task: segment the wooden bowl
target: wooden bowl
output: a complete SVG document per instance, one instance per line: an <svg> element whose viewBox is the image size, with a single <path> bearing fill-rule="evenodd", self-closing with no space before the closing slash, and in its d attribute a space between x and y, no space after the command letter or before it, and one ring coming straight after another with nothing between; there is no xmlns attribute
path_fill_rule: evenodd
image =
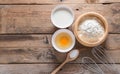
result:
<svg viewBox="0 0 120 74"><path fill-rule="evenodd" d="M73 28L73 31L77 40L78 40L78 42L85 46L92 47L97 46L104 42L104 41L106 38L108 34L108 24L105 18L101 15L95 12L88 12L84 14L79 16L75 22L72 28ZM79 33L78 35L78 27L80 24L81 23L85 20L89 18L94 18L103 26L104 30L104 34L99 41L93 43L82 41L81 38L78 37Z"/></svg>

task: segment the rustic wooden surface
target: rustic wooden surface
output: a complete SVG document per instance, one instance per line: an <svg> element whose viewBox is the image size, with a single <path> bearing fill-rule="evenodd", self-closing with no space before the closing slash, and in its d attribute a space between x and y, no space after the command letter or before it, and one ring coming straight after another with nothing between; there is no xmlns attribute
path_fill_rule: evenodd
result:
<svg viewBox="0 0 120 74"><path fill-rule="evenodd" d="M51 37L53 33L57 30L57 28L53 26L50 20L50 17L51 11L55 6L60 4L64 4L70 7L74 10L75 15L75 19L80 15L86 12L93 11L97 12L103 15L107 20L109 24L109 34L106 40L102 45L106 47L108 49L107 54L111 54L117 65L119 70L120 70L120 23L120 0L0 0L0 74L50 74L59 64L63 62L66 56L66 54L58 53L60 52L55 51L51 44ZM94 58L91 53L91 48L85 47L80 44L77 41L76 44L75 48L80 49L81 51L79 58L75 61L69 63L62 68L58 74L95 74L85 69L80 65L82 65L81 58L85 56L88 56ZM105 70L107 69L103 69L106 71L106 74L111 74ZM99 60L95 62L99 63ZM103 67L101 63L100 65L102 67ZM69 29L71 30L71 26Z"/></svg>

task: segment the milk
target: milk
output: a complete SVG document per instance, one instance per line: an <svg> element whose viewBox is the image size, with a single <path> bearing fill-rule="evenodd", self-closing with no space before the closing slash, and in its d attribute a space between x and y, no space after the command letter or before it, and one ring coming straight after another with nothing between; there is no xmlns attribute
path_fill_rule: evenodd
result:
<svg viewBox="0 0 120 74"><path fill-rule="evenodd" d="M68 26L72 24L74 18L73 17L72 13L69 11L64 9L60 9L60 10L55 11L52 18L54 20L53 23L57 25L59 27L63 27L63 28Z"/></svg>

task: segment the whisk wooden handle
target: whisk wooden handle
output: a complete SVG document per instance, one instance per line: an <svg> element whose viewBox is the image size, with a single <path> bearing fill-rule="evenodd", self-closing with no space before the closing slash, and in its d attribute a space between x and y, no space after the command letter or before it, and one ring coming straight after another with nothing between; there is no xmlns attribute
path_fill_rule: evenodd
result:
<svg viewBox="0 0 120 74"><path fill-rule="evenodd" d="M64 65L65 63L66 65L67 61L64 61L61 65L56 68L51 74L56 74Z"/></svg>

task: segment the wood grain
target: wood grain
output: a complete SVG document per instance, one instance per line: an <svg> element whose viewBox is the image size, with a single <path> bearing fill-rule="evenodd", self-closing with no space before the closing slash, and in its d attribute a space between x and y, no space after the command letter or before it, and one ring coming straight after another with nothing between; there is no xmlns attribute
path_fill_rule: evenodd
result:
<svg viewBox="0 0 120 74"><path fill-rule="evenodd" d="M120 2L120 0L0 0L0 4L53 4L66 3L113 3Z"/></svg>
<svg viewBox="0 0 120 74"><path fill-rule="evenodd" d="M49 74L59 65L57 64L8 64L6 65L0 65L0 73L3 74ZM83 64L67 64L56 74L97 74L95 73L83 68L82 65ZM106 74L113 74L111 73L106 69L108 68L106 68L102 65L100 64L99 66L102 68L105 73ZM117 66L118 70L120 70L120 65Z"/></svg>
<svg viewBox="0 0 120 74"><path fill-rule="evenodd" d="M106 47L110 49L115 49L120 50L120 45L119 47L120 43L120 35L118 34L113 34L115 35L112 34L110 35L109 36L107 39L106 43ZM109 45L109 43L110 43L110 44Z"/></svg>
<svg viewBox="0 0 120 74"><path fill-rule="evenodd" d="M59 28L54 27L51 22L50 18L51 12L54 7L59 4L64 4L72 8L75 14L75 19L83 13L92 11L97 12L101 14L107 19L109 26L109 34L106 40L102 45L106 47L108 49L106 53L106 54L110 54L109 57L112 57L115 62L115 64L116 62L119 70L120 70L120 41L120 0L0 0L0 74L49 74L62 62L63 62L66 56L66 53L61 53L57 52L52 46L51 41L52 34ZM99 62L93 56L91 52L91 48L85 47L80 44L76 41L76 45L74 48L80 49L80 53L79 58L75 61L71 62L67 64L62 68L58 74L97 74L83 68L81 62L82 57L83 57L87 56L93 58L98 64ZM98 65L105 71L105 74L112 74L101 64ZM71 29L71 28L72 27L68 28Z"/></svg>
<svg viewBox="0 0 120 74"><path fill-rule="evenodd" d="M14 47L39 47L44 48L44 47L48 48L51 47L51 35L47 34L48 35L44 35L40 34L42 35L0 35L0 47L8 47L6 48L11 47L9 48Z"/></svg>
<svg viewBox="0 0 120 74"><path fill-rule="evenodd" d="M39 35L0 35L0 48L4 48L4 47L8 48L11 47L9 48L13 47L15 48L16 47L34 47L47 48L52 47L51 40L52 34L43 34ZM109 49L120 49L119 44L120 46L120 35L118 34L109 34L107 38L106 43L103 44ZM77 44L76 47L78 47L78 48L82 46L81 44L77 43L75 44Z"/></svg>
<svg viewBox="0 0 120 74"><path fill-rule="evenodd" d="M0 35L0 63L59 63L63 62L66 56L66 55L64 52L63 54L58 52L52 47L51 42L51 35L23 35L25 36L21 35ZM120 63L120 56L119 58L120 54L119 55L120 51L120 45L119 47L120 43L120 39L119 41L120 35L118 34L109 34L108 38L107 38L106 42L103 43L103 45L105 45L107 49L109 49L107 53L105 54L111 54L113 58L115 61L115 63ZM71 63L81 63L81 58L87 56L92 57L93 59L93 55L91 53L91 49L93 48L88 48L83 46L77 42L75 48L80 49L81 52L78 59L77 60L77 61Z"/></svg>
<svg viewBox="0 0 120 74"><path fill-rule="evenodd" d="M10 33L14 34L18 33L22 34L31 33L52 33L56 31L58 29L52 25L50 18L51 10L57 5L1 5L0 8L1 15L1 19L0 23L2 30L1 28L0 34L12 34ZM109 33L120 33L120 19L119 21L120 17L120 5L119 3L116 3L112 4L105 5L99 4L65 4L71 7L74 11L75 12L75 16L76 18L80 15L86 12L90 12L92 11L97 12L103 15L107 20L109 24Z"/></svg>

